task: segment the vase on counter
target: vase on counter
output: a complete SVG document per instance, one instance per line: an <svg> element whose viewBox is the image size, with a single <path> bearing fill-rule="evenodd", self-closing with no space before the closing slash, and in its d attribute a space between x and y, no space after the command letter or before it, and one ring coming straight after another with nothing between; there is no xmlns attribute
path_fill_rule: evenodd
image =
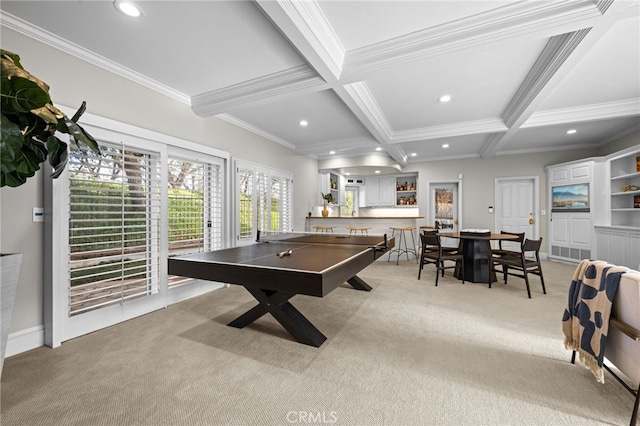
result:
<svg viewBox="0 0 640 426"><path fill-rule="evenodd" d="M323 205L322 216L324 217L328 217L329 213L327 204L325 204Z"/></svg>

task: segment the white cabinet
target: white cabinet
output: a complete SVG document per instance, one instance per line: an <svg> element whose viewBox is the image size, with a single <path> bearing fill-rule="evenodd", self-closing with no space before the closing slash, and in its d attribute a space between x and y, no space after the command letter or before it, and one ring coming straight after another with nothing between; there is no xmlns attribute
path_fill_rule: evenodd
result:
<svg viewBox="0 0 640 426"><path fill-rule="evenodd" d="M365 178L365 205L369 207L370 206L378 206L380 203L379 193L380 189L380 178Z"/></svg>
<svg viewBox="0 0 640 426"><path fill-rule="evenodd" d="M370 177L365 179L365 205L368 207L381 207L402 206L417 207L417 174L409 175L398 175L379 177Z"/></svg>
<svg viewBox="0 0 640 426"><path fill-rule="evenodd" d="M597 252L596 259L606 261L610 263L635 269L640 270L640 229L632 229L628 227L622 227L608 226L602 227L596 226Z"/></svg>
<svg viewBox="0 0 640 426"><path fill-rule="evenodd" d="M605 167L606 163L603 158L585 159L585 160L554 165L547 168L548 180L548 202L551 212L548 216L548 254L549 258L575 262L592 257L595 247L594 243L595 237L594 224L603 222L606 215L606 208L601 201L593 201L603 199L606 190ZM580 209L566 209L566 194L573 193L576 189L575 185L588 185L586 205ZM554 201L554 191L559 198Z"/></svg>
<svg viewBox="0 0 640 426"><path fill-rule="evenodd" d="M396 201L395 199L396 189L395 185L396 183L395 177L391 176L392 177L380 177L379 197L379 201L381 206L394 206Z"/></svg>
<svg viewBox="0 0 640 426"><path fill-rule="evenodd" d="M395 199L396 189L395 185L396 181L394 176L386 176L377 178L373 177L365 179L365 205L368 207L387 207L395 205Z"/></svg>

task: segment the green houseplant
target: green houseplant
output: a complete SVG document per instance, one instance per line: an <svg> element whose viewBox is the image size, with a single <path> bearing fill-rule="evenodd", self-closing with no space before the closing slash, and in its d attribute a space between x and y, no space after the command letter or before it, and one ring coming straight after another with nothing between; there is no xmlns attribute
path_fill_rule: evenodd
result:
<svg viewBox="0 0 640 426"><path fill-rule="evenodd" d="M57 137L56 133L69 134L77 146L81 142L97 154L100 154L98 143L77 122L80 116L84 113L86 106L84 101L74 116L70 119L52 103L49 93L49 86L25 70L20 63L20 58L17 54L4 50L0 50L1 71L0 80L0 106L1 116L0 131L0 186L18 187L22 185L40 169L40 165L48 159L53 170L52 177L58 177L67 165L67 144ZM0 254L0 325L0 375L3 366L9 327L19 276L22 254Z"/></svg>
<svg viewBox="0 0 640 426"><path fill-rule="evenodd" d="M0 187L8 186L17 187L23 184L40 169L40 164L48 159L53 169L52 178L59 176L67 164L67 144L56 136L57 132L70 135L76 144L83 143L96 153L100 153L98 143L77 122L86 109L85 101L71 119L51 103L48 85L25 70L21 65L19 55L5 50L0 50L1 68L1 96L0 100L1 120L0 159Z"/></svg>
<svg viewBox="0 0 640 426"><path fill-rule="evenodd" d="M326 194L325 194L321 192L321 195L324 201L323 204L322 217L327 217L329 213L328 208L329 207L327 207L329 203L333 203L335 200L332 193L330 192Z"/></svg>

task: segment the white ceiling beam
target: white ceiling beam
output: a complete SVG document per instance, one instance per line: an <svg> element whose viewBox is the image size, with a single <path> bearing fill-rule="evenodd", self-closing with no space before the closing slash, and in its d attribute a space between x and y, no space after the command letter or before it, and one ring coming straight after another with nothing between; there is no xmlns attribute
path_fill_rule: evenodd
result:
<svg viewBox="0 0 640 426"><path fill-rule="evenodd" d="M340 77L344 60L345 50L317 3L312 0L301 1L289 0L254 0L263 12L289 41L292 45L318 74L323 79L328 82L336 81Z"/></svg>
<svg viewBox="0 0 640 426"><path fill-rule="evenodd" d="M198 116L204 117L218 114L238 106L250 104L258 104L264 102L272 102L287 97L323 90L326 86L324 80L318 77L312 69L305 65L302 65L294 68L278 72L209 92L193 96L191 100L192 109Z"/></svg>

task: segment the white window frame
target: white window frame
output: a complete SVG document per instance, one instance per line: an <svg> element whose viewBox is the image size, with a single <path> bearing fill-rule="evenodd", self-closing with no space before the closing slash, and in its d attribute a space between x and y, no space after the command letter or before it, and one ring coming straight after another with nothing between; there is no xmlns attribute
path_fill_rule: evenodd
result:
<svg viewBox="0 0 640 426"><path fill-rule="evenodd" d="M197 286L182 286L171 292L167 292L167 272L168 222L167 215L161 215L159 258L159 274L160 284L158 293L138 299L131 300L124 304L113 305L71 317L68 316L69 276L68 266L69 252L68 238L69 232L68 192L69 180L69 172L66 168L59 178L45 180L45 273L44 306L45 345L58 348L62 342L167 306L185 298L194 296L221 286L217 283L200 282ZM149 152L156 152L159 156L162 205L166 208L167 204L168 159L170 150L181 148L215 157L224 163L223 183L223 214L225 218L231 217L231 205L228 187L230 155L226 152L210 147L91 114L85 112L80 123L96 140L117 144L124 140L127 146ZM224 246L229 246L231 228L224 232ZM75 111L66 107L61 107L65 113L72 115Z"/></svg>

